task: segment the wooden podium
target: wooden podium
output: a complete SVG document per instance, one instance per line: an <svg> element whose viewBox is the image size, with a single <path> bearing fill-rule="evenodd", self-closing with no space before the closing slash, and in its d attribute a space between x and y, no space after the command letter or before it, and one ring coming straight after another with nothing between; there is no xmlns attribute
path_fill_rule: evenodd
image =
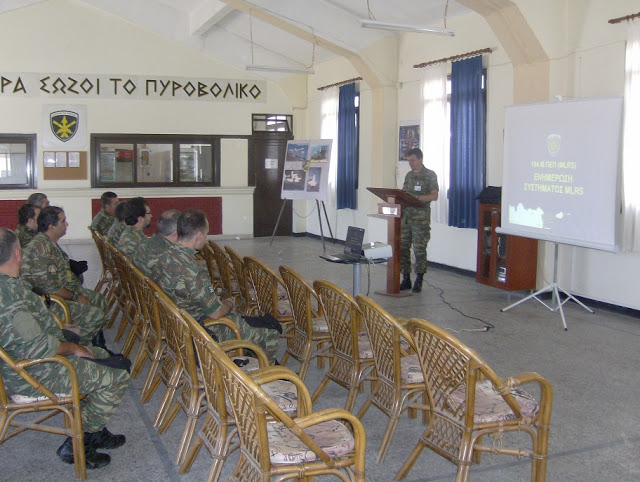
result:
<svg viewBox="0 0 640 482"><path fill-rule="evenodd" d="M387 280L386 291L376 291L377 294L399 297L403 297L412 295L409 291L405 291L401 292L399 288L400 282L400 258L401 236L401 221L402 209L409 207L424 207L425 204L412 195L400 189L368 187L367 189L385 202L378 204L378 212L368 216L382 218L388 220L388 233L387 242L392 248L392 257L389 261L387 267Z"/></svg>

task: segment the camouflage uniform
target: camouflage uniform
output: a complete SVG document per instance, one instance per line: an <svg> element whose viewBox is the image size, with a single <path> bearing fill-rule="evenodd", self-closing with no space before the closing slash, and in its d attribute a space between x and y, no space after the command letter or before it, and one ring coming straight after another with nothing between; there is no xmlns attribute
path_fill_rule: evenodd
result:
<svg viewBox="0 0 640 482"><path fill-rule="evenodd" d="M199 263L194 259L196 251L178 244L174 244L160 256L151 271L151 277L178 306L186 311L196 320L203 321L222 305L220 298L216 296L206 267L203 263ZM252 342L260 346L271 361L275 361L279 338L279 332L266 328L256 328L250 327L239 313L230 313L226 316L237 324L242 339ZM234 338L232 334L226 327L215 326L211 327L220 342Z"/></svg>
<svg viewBox="0 0 640 482"><path fill-rule="evenodd" d="M35 237L37 233L25 225L19 225L15 231L20 243L21 248L24 249L31 240Z"/></svg>
<svg viewBox="0 0 640 482"><path fill-rule="evenodd" d="M141 229L138 229L133 226L126 226L119 239L116 245L125 255L131 258L136 251L140 243L147 237Z"/></svg>
<svg viewBox="0 0 640 482"><path fill-rule="evenodd" d="M108 231L106 235L107 238L112 245L116 246L119 239L123 231L127 225L124 223L120 222L116 219L111 226Z"/></svg>
<svg viewBox="0 0 640 482"><path fill-rule="evenodd" d="M108 322L106 312L107 306L106 301L100 293L82 288L79 281L69 268L69 257L45 233L38 233L23 252L24 263L21 272L22 278L34 287L38 287L48 294L52 294L64 287L77 295L86 295L92 304L88 305L73 301L68 301L72 322L79 327L87 336L91 333L96 334L99 330L103 329ZM61 315L56 304L54 310Z"/></svg>
<svg viewBox="0 0 640 482"><path fill-rule="evenodd" d="M113 223L115 218L107 213L103 207L96 215L93 219L91 224L91 228L95 231L105 236Z"/></svg>
<svg viewBox="0 0 640 482"><path fill-rule="evenodd" d="M412 207L405 208L402 213L401 244L401 259L400 264L402 273L411 273L411 246L412 244L416 260L415 273L427 273L427 244L430 239L430 201L424 208ZM407 173L402 190L417 196L427 194L433 191L439 191L435 172L424 167L418 172L411 171Z"/></svg>
<svg viewBox="0 0 640 482"><path fill-rule="evenodd" d="M47 310L41 298L33 293L25 281L0 273L0 346L15 360L53 357L57 352L62 335L52 316ZM124 370L107 367L69 354L68 359L76 370L80 393L87 395L81 401L81 411L83 430L87 432L97 432L103 428L120 403L128 386L129 374ZM54 393L71 393L71 387L67 369L60 364L46 363L32 367L26 370L48 389ZM42 396L41 392L32 387L3 363L0 366L5 387L9 393L27 396ZM107 358L107 352L93 346L90 351L95 358Z"/></svg>
<svg viewBox="0 0 640 482"><path fill-rule="evenodd" d="M131 258L132 263L146 276L150 276L153 268L162 254L172 246L171 242L161 235L155 234L150 237L147 237L141 241Z"/></svg>

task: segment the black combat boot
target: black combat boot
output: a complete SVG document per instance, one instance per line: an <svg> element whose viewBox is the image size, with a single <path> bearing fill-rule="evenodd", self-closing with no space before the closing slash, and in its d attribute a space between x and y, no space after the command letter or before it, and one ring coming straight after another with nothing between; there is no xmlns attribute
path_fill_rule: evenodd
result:
<svg viewBox="0 0 640 482"><path fill-rule="evenodd" d="M410 274L408 273L403 273L403 278L400 284L400 290L406 290L411 289L412 285L411 283Z"/></svg>
<svg viewBox="0 0 640 482"><path fill-rule="evenodd" d="M95 449L115 449L125 444L127 438L123 435L114 435L105 427L100 431L91 433L85 432L84 437L85 448L92 447Z"/></svg>
<svg viewBox="0 0 640 482"><path fill-rule="evenodd" d="M420 293L422 290L423 277L424 273L417 273L417 274L412 290L413 293Z"/></svg>
<svg viewBox="0 0 640 482"><path fill-rule="evenodd" d="M111 457L107 454L97 452L95 447L87 445L85 440L85 453L86 469L98 469L107 465L110 463ZM68 436L64 443L57 449L57 454L65 463L72 464L74 463L72 438Z"/></svg>

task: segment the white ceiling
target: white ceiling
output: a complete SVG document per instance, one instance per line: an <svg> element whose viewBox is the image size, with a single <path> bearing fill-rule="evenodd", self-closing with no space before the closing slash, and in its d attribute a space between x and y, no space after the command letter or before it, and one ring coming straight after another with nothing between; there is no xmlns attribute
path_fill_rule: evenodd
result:
<svg viewBox="0 0 640 482"><path fill-rule="evenodd" d="M221 0L80 0L83 2L166 36L201 49L207 55L243 68L249 63L302 68L334 58L336 54L260 19L236 9ZM269 13L292 26L347 50L358 52L394 32L361 28L359 18L370 18L375 20L445 27L445 8L447 18L464 14L470 10L452 0L240 0L242 6ZM9 10L52 0L0 0L0 14ZM264 76L276 79L283 74L267 74Z"/></svg>

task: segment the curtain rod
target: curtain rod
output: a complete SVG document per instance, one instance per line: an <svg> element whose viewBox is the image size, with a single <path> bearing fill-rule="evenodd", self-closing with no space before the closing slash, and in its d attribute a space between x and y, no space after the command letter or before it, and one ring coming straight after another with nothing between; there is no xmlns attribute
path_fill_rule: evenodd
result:
<svg viewBox="0 0 640 482"><path fill-rule="evenodd" d="M449 57L421 63L413 66L415 68L423 68L427 66L445 62L452 61L460 60L466 58L472 57L492 52L492 48L486 48L477 50L462 54Z"/></svg>
<svg viewBox="0 0 640 482"><path fill-rule="evenodd" d="M351 83L362 80L362 77L358 77L354 78L335 83L323 86L317 88L317 90L321 91L332 87L337 87Z"/></svg>
<svg viewBox="0 0 640 482"><path fill-rule="evenodd" d="M635 20L636 18L640 18L640 12L638 13L629 15L621 17L608 20L608 23L613 24L622 23L620 22Z"/></svg>

